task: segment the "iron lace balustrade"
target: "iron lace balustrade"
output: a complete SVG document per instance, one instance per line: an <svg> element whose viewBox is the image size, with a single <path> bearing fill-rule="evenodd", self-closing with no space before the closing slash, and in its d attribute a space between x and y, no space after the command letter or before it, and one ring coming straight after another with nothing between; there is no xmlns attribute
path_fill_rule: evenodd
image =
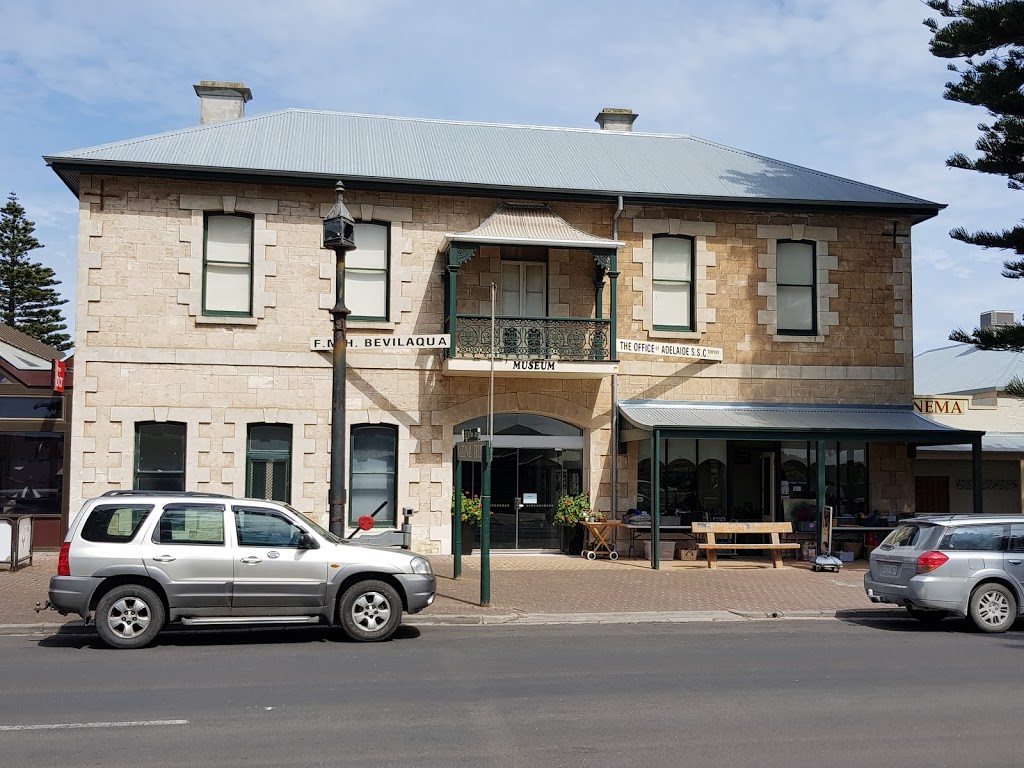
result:
<svg viewBox="0 0 1024 768"><path fill-rule="evenodd" d="M548 359L570 361L609 361L610 319L497 316L495 320L496 341L495 356L502 359ZM488 359L491 351L491 319L489 315L458 315L456 323L456 331L451 357L466 359Z"/></svg>

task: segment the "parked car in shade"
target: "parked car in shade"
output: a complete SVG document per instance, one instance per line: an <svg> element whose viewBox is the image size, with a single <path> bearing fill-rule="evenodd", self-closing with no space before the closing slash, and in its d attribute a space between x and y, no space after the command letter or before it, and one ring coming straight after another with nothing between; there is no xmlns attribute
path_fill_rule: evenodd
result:
<svg viewBox="0 0 1024 768"><path fill-rule="evenodd" d="M949 616L966 617L983 632L1003 632L1011 627L1024 607L1024 517L1017 515L945 515L915 518L905 521L889 534L871 554L869 571L865 573L864 584L867 595L874 602L905 606L912 617L927 623L937 622Z"/></svg>
<svg viewBox="0 0 1024 768"><path fill-rule="evenodd" d="M86 502L73 522L58 556L58 574L50 579L49 605L63 615L75 613L88 620L94 613L97 631L105 644L119 649L147 646L169 622L193 625L319 624L338 625L356 641L382 641L394 635L403 612L416 613L433 603L437 583L428 560L406 551L366 547L335 536L285 504L211 494L114 491Z"/></svg>

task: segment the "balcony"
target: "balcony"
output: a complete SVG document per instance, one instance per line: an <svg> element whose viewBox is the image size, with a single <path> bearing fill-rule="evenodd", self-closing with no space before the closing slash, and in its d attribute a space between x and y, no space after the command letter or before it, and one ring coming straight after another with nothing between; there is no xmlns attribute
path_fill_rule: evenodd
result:
<svg viewBox="0 0 1024 768"><path fill-rule="evenodd" d="M446 234L441 250L446 256L445 305L445 330L453 339L442 368L449 375L486 376L492 370L491 357L493 345L495 376L521 377L594 378L616 374L617 249L622 245L621 241L599 237L572 226L543 203L503 203L473 231ZM490 309L496 306L493 340ZM462 289L459 284L460 272L464 277Z"/></svg>
<svg viewBox="0 0 1024 768"><path fill-rule="evenodd" d="M533 318L504 316L495 318L495 355L503 359L537 359L571 361L609 361L610 320L589 318ZM491 321L489 316L475 315L457 315L457 334L453 340L453 357L465 359L489 359L491 351Z"/></svg>
<svg viewBox="0 0 1024 768"><path fill-rule="evenodd" d="M550 376L570 378L590 378L607 376L616 372L617 364L610 358L611 320L603 318L519 317L499 316L495 318L495 374L499 376ZM453 345L444 367L446 372L453 375L487 375L490 370L491 340L491 320L490 316L458 314L456 318L456 328L453 338Z"/></svg>

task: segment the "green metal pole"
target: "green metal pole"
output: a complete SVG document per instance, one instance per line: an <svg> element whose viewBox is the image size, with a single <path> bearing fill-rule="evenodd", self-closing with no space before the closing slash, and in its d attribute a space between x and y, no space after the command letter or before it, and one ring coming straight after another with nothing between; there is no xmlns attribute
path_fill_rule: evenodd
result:
<svg viewBox="0 0 1024 768"><path fill-rule="evenodd" d="M454 504L452 525L453 529L454 579L461 578L462 568L462 560L461 501L463 497L463 462L456 458L455 467L455 475Z"/></svg>
<svg viewBox="0 0 1024 768"><path fill-rule="evenodd" d="M660 570L659 546L660 542L660 500L660 430L654 429L652 456L652 527L652 535L651 542L652 548L651 557L652 569Z"/></svg>
<svg viewBox="0 0 1024 768"><path fill-rule="evenodd" d="M481 528L481 547L480 606L487 607L490 603L490 518L491 496L491 443L489 439L483 446L483 462L481 498L482 511Z"/></svg>
<svg viewBox="0 0 1024 768"><path fill-rule="evenodd" d="M817 459L816 463L817 501L817 554L824 553L825 540L824 531L824 513L826 490L825 459L825 440L817 440L816 445Z"/></svg>

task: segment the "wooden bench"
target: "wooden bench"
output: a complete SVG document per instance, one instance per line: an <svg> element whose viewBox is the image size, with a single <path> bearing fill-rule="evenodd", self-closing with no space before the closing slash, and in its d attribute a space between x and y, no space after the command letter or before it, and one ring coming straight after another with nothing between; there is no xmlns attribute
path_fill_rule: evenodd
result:
<svg viewBox="0 0 1024 768"><path fill-rule="evenodd" d="M704 550L709 568L717 568L717 550L723 549L738 550L770 550L773 567L777 568L782 566L781 549L799 549L799 543L794 542L780 543L779 533L792 533L792 524L788 522L695 522L691 524L693 533L706 535L706 543L699 543L698 548ZM770 541L762 543L746 543L716 542L715 534L759 534L768 536Z"/></svg>

